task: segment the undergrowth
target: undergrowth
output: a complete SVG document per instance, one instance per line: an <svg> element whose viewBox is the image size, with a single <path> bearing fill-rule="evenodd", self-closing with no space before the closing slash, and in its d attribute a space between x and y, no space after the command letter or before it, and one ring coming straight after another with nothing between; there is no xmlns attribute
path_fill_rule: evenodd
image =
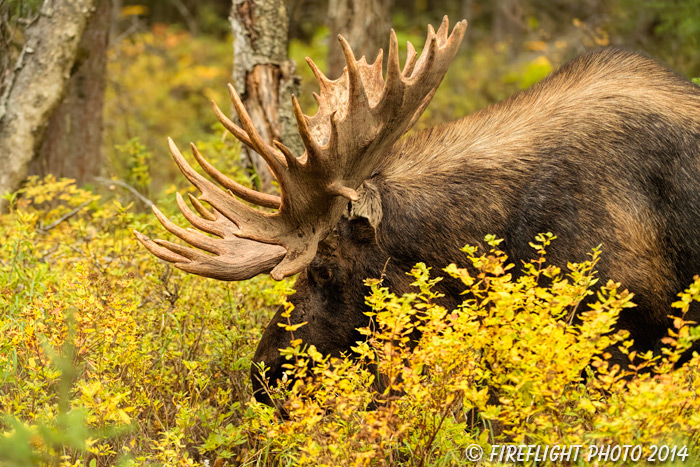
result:
<svg viewBox="0 0 700 467"><path fill-rule="evenodd" d="M66 180L32 180L12 202L12 211L0 218L0 427L0 462L4 465L291 465L465 465L465 448L475 444L488 453L493 444L642 445L674 444L687 446L691 459L697 459L700 436L700 357L675 370L673 363L700 333L682 318L691 303L700 297L700 279L682 293L670 314L677 316L660 353L634 356L625 332L613 330L620 311L633 306L633 297L617 283L597 284L595 265L602 252L593 250L589 261L560 268L545 261L552 234L538 236L533 245L533 261L514 268L493 237L487 237L488 251L465 247L468 269L453 266L434 272L419 263L410 273L416 290L399 297L375 279L368 280L367 298L372 324L348 357L331 359L299 341L283 351L288 359L288 378L270 391L277 408L255 403L248 378L253 348L270 316L289 291L290 283L261 278L241 283L217 282L182 273L152 258L136 241L130 231L160 232L151 216L116 198L104 200ZM434 284L445 274L463 281L465 302L453 311L439 306ZM628 354L642 372L611 365L608 359L612 347ZM598 301L589 308L580 303L593 293Z"/></svg>

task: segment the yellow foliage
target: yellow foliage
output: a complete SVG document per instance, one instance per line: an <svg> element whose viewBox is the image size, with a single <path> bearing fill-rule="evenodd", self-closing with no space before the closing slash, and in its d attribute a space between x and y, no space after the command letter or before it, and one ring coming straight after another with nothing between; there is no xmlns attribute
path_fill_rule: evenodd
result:
<svg viewBox="0 0 700 467"><path fill-rule="evenodd" d="M679 318L675 335L694 336L683 343L673 340L662 356L647 356L646 372L610 367L608 349L617 346L628 350L627 332L613 330L620 310L632 306L632 295L612 281L597 290L598 301L573 324L567 324L583 299L592 294L596 281L594 269L601 251L594 249L588 262L567 265L567 273L545 262L546 249L555 236L539 235L532 245L536 255L516 280L509 272L512 268L493 235L485 239L491 250L481 253L472 247L464 248L474 271L451 265L444 271L465 284L467 298L457 310L447 310L434 303L440 296L431 290L437 281L421 263L411 272L417 292L398 297L374 279L367 300L372 309L373 325L362 331L368 340L356 344L354 358L330 359L298 343L283 352L289 360L286 384L268 390L285 412L285 421L269 417L267 410L257 412L261 425L255 429L266 450L277 453L276 462L306 465L462 465L466 446L479 446L488 453L493 445L506 443L548 445L641 445L648 456L650 445L675 444L696 448L700 435L698 364L700 357L680 369L672 370L671 364L699 333ZM681 297L696 296L700 279Z"/></svg>
<svg viewBox="0 0 700 467"><path fill-rule="evenodd" d="M148 7L144 5L128 5L130 6L125 6L120 9L120 16L123 17L133 16L146 15L148 12Z"/></svg>
<svg viewBox="0 0 700 467"><path fill-rule="evenodd" d="M241 284L218 284L177 272L154 260L134 239L131 229L155 230L150 215L134 213L133 207L115 200L103 201L69 181L49 177L44 180L31 179L13 205L11 214L0 216L0 289L0 411L4 416L0 441L0 465L14 458L20 465L41 464L84 465L92 458L99 465L112 465L128 454L132 465L181 462L196 465L191 454L194 445L206 452L202 440L242 415L241 403L250 400L248 377L249 359L263 323L281 296L264 278ZM220 452L224 440L209 443ZM36 440L30 443L17 442L24 438Z"/></svg>
<svg viewBox="0 0 700 467"><path fill-rule="evenodd" d="M506 444L567 445L640 445L648 456L652 445L683 445L695 457L700 439L700 355L678 369L673 364L700 334L683 316L691 302L700 299L700 278L681 294L674 306L676 317L660 354L635 355L624 332L613 331L619 311L632 305L633 296L612 281L599 287L594 270L601 251L593 250L589 261L559 267L546 263L546 253L554 235L540 235L532 242L533 258L517 277L494 236L486 237L487 251L464 247L468 268L451 265L442 272L464 283L465 300L456 310L441 308L435 286L441 279L420 263L410 273L415 291L399 297L377 280L367 281L372 325L362 330L365 338L344 358L330 358L297 338L283 351L287 373L278 387L268 387L276 409L254 402L248 380L251 354L268 317L290 287L263 277L243 283L220 283L177 272L152 258L134 239L130 230L154 231L153 220L118 200L103 200L65 180L32 180L14 200L11 213L0 217L0 342L0 411L3 415L0 460L23 465L205 465L240 464L269 465L465 465L467 454ZM609 350L616 347L636 361L639 371L609 365ZM586 311L581 301L595 293L598 301ZM283 325L293 335L298 325ZM286 317L296 311L287 303ZM496 465L485 458L481 465Z"/></svg>
<svg viewBox="0 0 700 467"><path fill-rule="evenodd" d="M225 110L229 101L226 92L226 84L230 81L231 51L230 40L217 40L204 36L193 36L176 28L158 24L151 31L131 35L110 48L109 55L104 115L105 126L104 151L110 161L114 175L123 180L128 180L132 167L123 168L124 162L121 152L132 152L125 142L137 140L143 147L140 153L154 154L149 166L154 183L154 192L159 192L162 186L176 179L177 170L164 147L168 136L172 136L179 143L195 142L217 122L209 100L214 100ZM219 140L224 128L217 126L220 131L213 139ZM148 167L141 163L142 171ZM128 8L141 8L137 5Z"/></svg>

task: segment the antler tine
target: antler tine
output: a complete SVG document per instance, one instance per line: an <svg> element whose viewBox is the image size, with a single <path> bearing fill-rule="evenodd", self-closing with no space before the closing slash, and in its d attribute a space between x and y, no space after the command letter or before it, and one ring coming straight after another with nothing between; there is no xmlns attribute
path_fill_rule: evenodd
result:
<svg viewBox="0 0 700 467"><path fill-rule="evenodd" d="M281 280L284 278L298 273L306 267L313 259L316 254L318 246L318 240L310 242L301 249L288 252L280 262L274 267L270 273L270 276L275 280Z"/></svg>
<svg viewBox="0 0 700 467"><path fill-rule="evenodd" d="M256 231L261 231L260 227L270 223L263 213L247 206L232 196L224 192L213 183L198 173L188 164L171 138L168 138L169 145L171 153L174 159L181 171L191 183L199 189L201 193L200 199L206 201L230 220L240 227L242 231L244 227L251 228ZM243 235L241 231L236 234Z"/></svg>
<svg viewBox="0 0 700 467"><path fill-rule="evenodd" d="M255 149L251 141L246 132L237 125L232 121L223 113L214 100L211 101L214 111L218 119L227 130L237 139L247 145L250 149Z"/></svg>
<svg viewBox="0 0 700 467"><path fill-rule="evenodd" d="M451 34L447 35L447 25L445 28L445 33L446 37L444 43L441 47L449 49L451 53L456 53L456 51L459 47L466 31L467 25L467 20L462 20L456 23ZM443 23L447 24L447 17L443 18Z"/></svg>
<svg viewBox="0 0 700 467"><path fill-rule="evenodd" d="M258 138L257 144L252 141L247 132L242 129L227 117L221 110L216 103L212 100L214 111L218 119L227 130L231 133L240 141L253 150L261 154L269 167L268 159L274 158L280 165L286 167L287 159L279 156L272 147L263 142L256 131L254 133ZM253 190L242 187L242 189L236 188L230 189L236 194L247 201L266 207L278 208L280 203L264 193L260 193L259 197ZM231 86L228 92L238 95ZM277 177L273 170L273 176Z"/></svg>
<svg viewBox="0 0 700 467"><path fill-rule="evenodd" d="M318 68L311 58L305 56L305 59L315 76L323 94L324 90L328 89L330 81L328 77Z"/></svg>
<svg viewBox="0 0 700 467"><path fill-rule="evenodd" d="M381 72L383 61L383 48L380 48L378 52L377 56L371 66L374 68L374 67L378 67Z"/></svg>
<svg viewBox="0 0 700 467"><path fill-rule="evenodd" d="M456 52L467 24L460 21L449 35L449 25L445 18L437 32L429 26L425 47L419 57L409 42L406 64L401 71L396 33L392 31L388 53L388 65L385 80L382 71L382 51L370 66L364 57L358 61L346 40L338 37L348 66L337 80L330 81L311 60L307 60L321 88L318 112L311 118L303 114L296 97L292 96L293 111L306 152L297 159L289 148L276 141L267 145L256 130L235 89L229 85L229 92L242 126L235 125L214 105L215 111L221 122L235 137L255 150L265 159L281 187L281 197L261 194L240 185L218 171L192 146L193 155L205 172L230 193L224 191L190 166L170 139L169 144L173 157L183 173L201 192L199 199L212 206L212 213L190 194L192 204L201 217L197 216L178 194L177 202L184 216L198 229L218 236L214 237L177 226L159 212L155 211L165 228L192 245L216 255L211 256L200 251L161 240L153 241L138 233L137 238L155 255L186 271L226 280L241 280L265 271L278 280L298 272L308 265L315 255L320 241L331 231L347 208L347 200L358 201L360 185L371 176L396 141L409 129L430 101ZM266 213L252 208L237 198L262 206L277 208L276 213Z"/></svg>
<svg viewBox="0 0 700 467"><path fill-rule="evenodd" d="M396 34L394 29L391 29L390 36L390 42L388 51L387 64L387 77L386 79L387 83L396 79L401 75L400 61L399 57L398 42Z"/></svg>
<svg viewBox="0 0 700 467"><path fill-rule="evenodd" d="M241 239L237 239L233 242L237 248L224 249L216 256L205 255L195 250L191 250L191 254L196 258L189 262L173 264L178 268L186 272L225 281L240 281L249 279L259 274L269 273L275 265L279 263L286 251L282 246L262 244ZM249 242L244 244L237 243Z"/></svg>
<svg viewBox="0 0 700 467"><path fill-rule="evenodd" d="M174 253L187 259L183 263L188 263L199 258L207 257L208 256L199 251L192 248L181 245L171 242L167 240L159 239L155 239L154 242L158 245L169 250Z"/></svg>
<svg viewBox="0 0 700 467"><path fill-rule="evenodd" d="M227 177L207 161L201 154L194 143L190 143L191 150L195 158L204 171L217 181L219 184L228 189L235 195L246 201L253 203L260 206L277 209L280 207L281 200L279 196L259 192L244 186Z"/></svg>
<svg viewBox="0 0 700 467"><path fill-rule="evenodd" d="M307 152L307 157L316 156L319 152L319 148L317 144L312 138L307 120L301 108L295 95L292 95L292 100L293 112L297 122L298 130L304 146Z"/></svg>
<svg viewBox="0 0 700 467"><path fill-rule="evenodd" d="M330 133L327 145L325 146L332 152L336 152L337 154L339 141L337 111L333 111L330 116L329 120L330 124Z"/></svg>
<svg viewBox="0 0 700 467"><path fill-rule="evenodd" d="M350 201L359 201L359 196L356 190L350 188L341 184L341 183L336 181L327 187L328 192L336 195L344 197Z"/></svg>
<svg viewBox="0 0 700 467"><path fill-rule="evenodd" d="M187 272L215 279L227 281L239 281L249 279L261 273L268 273L280 262L286 251L283 247L258 243L250 240L235 238L222 240L212 239L216 246L216 256L211 256L194 249L163 240L158 239L154 241L139 232L133 231L137 238L147 249L156 256L173 264L177 268Z"/></svg>
<svg viewBox="0 0 700 467"><path fill-rule="evenodd" d="M437 37L433 28L430 24L429 26L429 30L427 39L424 47L418 59L414 69L411 75L411 78L419 77L423 70L430 71L436 55L437 49Z"/></svg>
<svg viewBox="0 0 700 467"><path fill-rule="evenodd" d="M374 61L360 68L362 80L364 81L364 87L368 102L369 107L373 109L382 98L385 82L383 75L383 49L380 48Z"/></svg>
<svg viewBox="0 0 700 467"><path fill-rule="evenodd" d="M377 108L381 113L381 109L389 103L394 101L403 94L405 86L401 76L402 74L400 66L397 35L392 28L390 36L390 42L387 63L387 72L383 95Z"/></svg>
<svg viewBox="0 0 700 467"><path fill-rule="evenodd" d="M350 111L360 106L368 108L368 100L358 67L363 60L365 68L367 65L363 57L362 61L357 61L350 46L343 36L339 34L338 39L344 54L347 65L348 81L348 109L346 117L354 114Z"/></svg>
<svg viewBox="0 0 700 467"><path fill-rule="evenodd" d="M426 43L430 41L432 38L436 36L436 33L434 27L431 25L433 24L428 24L427 28L428 30L427 38L426 39Z"/></svg>
<svg viewBox="0 0 700 467"><path fill-rule="evenodd" d="M406 62L402 74L406 77L411 76L415 67L418 58L415 47L413 45L410 41L407 41L407 55Z"/></svg>
<svg viewBox="0 0 700 467"><path fill-rule="evenodd" d="M207 215L213 217L213 219L208 217L204 218L199 217L193 212L189 208L180 194L176 192L176 200L178 207L185 218L194 226L200 230L211 233L223 238L226 234L231 232L232 228L226 229L222 228L220 223L217 223L217 217L206 211ZM190 195L190 200L197 199ZM199 207L204 208L201 204L201 202Z"/></svg>
<svg viewBox="0 0 700 467"><path fill-rule="evenodd" d="M253 123L238 94L234 87L229 82L228 87L229 93L234 107L243 127L249 138L254 150L258 152L265 161L276 179L280 180L280 175L286 167L286 163L283 157L277 155L276 150L264 142L262 138L254 127Z"/></svg>
<svg viewBox="0 0 700 467"><path fill-rule="evenodd" d="M448 40L449 24L449 20L446 14L445 16L444 14L441 24L439 28L438 27L437 35L439 42L443 43Z"/></svg>
<svg viewBox="0 0 700 467"><path fill-rule="evenodd" d="M135 230L133 232L136 237L152 254L161 259L171 263L181 263L189 261L186 257L179 255L164 247L157 244L147 236Z"/></svg>
<svg viewBox="0 0 700 467"><path fill-rule="evenodd" d="M290 170L294 170L299 164L299 162L296 157L289 148L279 141L273 139L273 143L277 148L284 156L287 161L287 164Z"/></svg>
<svg viewBox="0 0 700 467"><path fill-rule="evenodd" d="M210 252L215 253L215 248L212 242L212 238L195 231L185 229L172 222L169 218L162 213L157 207L153 206L152 209L159 221L169 232L190 244L197 247ZM179 251L168 248L172 251L181 254Z"/></svg>
<svg viewBox="0 0 700 467"><path fill-rule="evenodd" d="M173 158L181 171L191 183L197 187L202 193L209 190L220 191L218 187L195 171L184 158L172 139L168 138L169 149Z"/></svg>
<svg viewBox="0 0 700 467"><path fill-rule="evenodd" d="M190 193L188 193L188 197L190 201L201 216L206 219L212 221L216 220L217 216L212 213L207 209L203 206L199 200Z"/></svg>

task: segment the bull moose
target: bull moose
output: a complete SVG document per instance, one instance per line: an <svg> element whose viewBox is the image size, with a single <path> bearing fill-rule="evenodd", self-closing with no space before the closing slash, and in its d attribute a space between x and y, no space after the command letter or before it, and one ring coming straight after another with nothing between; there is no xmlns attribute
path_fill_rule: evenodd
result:
<svg viewBox="0 0 700 467"><path fill-rule="evenodd" d="M364 278L383 276L384 284L401 293L411 288L406 273L418 260L438 269L459 258L464 244L479 245L488 233L503 239L502 247L516 265L530 258L529 242L540 232L554 232L559 238L547 253L554 265L584 259L593 246L603 244L603 256L597 267L602 279L613 278L636 294L637 307L622 310L617 327L628 330L637 350L654 350L669 326L669 304L700 270L700 88L652 60L638 54L611 48L583 54L529 89L474 114L403 137L426 108L459 48L467 22L458 22L449 35L446 17L437 32L429 26L425 47L419 56L409 42L405 66L400 67L397 40L392 30L385 74L381 50L374 64L355 58L349 44L339 36L347 64L341 78L331 81L307 58L319 84L318 111L312 118L303 114L295 97L292 105L305 152L299 157L278 141L271 146L261 139L233 86L229 89L240 127L213 104L219 120L239 140L262 156L280 185L280 196L261 193L234 182L208 163L192 144L193 156L215 183L193 170L170 139L170 150L181 171L201 192L199 198L188 195L198 215L177 195L178 206L191 225L216 237L176 226L157 209L153 211L165 228L197 249L136 234L151 253L185 271L220 280L239 281L267 272L276 280L297 274L291 324L307 321L294 335L326 354L341 354L362 338L356 329L367 325ZM281 320L281 309L266 329L253 360L265 362L272 382L283 375L282 362L278 349L288 346L291 336L276 324ZM437 284L447 308L461 303L462 283L446 280ZM257 398L266 400L254 367L252 377ZM700 311L691 309L688 318L698 321ZM250 204L277 210L272 212L252 208Z"/></svg>

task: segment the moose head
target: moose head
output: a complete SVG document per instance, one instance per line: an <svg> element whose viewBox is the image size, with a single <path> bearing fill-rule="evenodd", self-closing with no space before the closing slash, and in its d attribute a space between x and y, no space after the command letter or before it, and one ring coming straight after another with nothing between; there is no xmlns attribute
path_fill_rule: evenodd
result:
<svg viewBox="0 0 700 467"><path fill-rule="evenodd" d="M201 191L200 197L188 196L196 214L178 193L177 204L188 221L203 233L180 227L153 208L163 227L193 247L135 235L156 256L187 272L221 280L238 281L267 273L277 280L297 274L291 324L306 322L294 335L326 354L340 355L362 338L356 329L367 325L364 278L382 276L384 283L399 293L411 289L406 273L418 260L438 269L458 259L460 246L481 245L486 233L503 239L502 247L516 265L531 258L529 243L539 232L553 232L560 238L547 255L553 264L584 260L592 247L603 244L603 258L598 265L599 277L617 279L636 294L636 308L622 310L617 327L629 330L637 350L654 350L669 325L667 314L674 297L700 270L700 102L700 88L644 56L611 48L580 56L525 92L460 120L424 130L402 138L426 108L459 48L467 23L459 21L450 34L446 17L437 32L429 27L426 44L419 56L409 42L406 63L401 69L396 36L392 31L385 74L381 50L373 65L355 58L349 44L340 36L347 65L340 79L330 80L308 59L320 87L318 111L312 118L303 114L295 97L291 101L305 152L298 156L279 141L270 146L260 137L233 86L229 89L240 127L214 105L219 120L235 137L263 157L280 186L280 196L259 193L232 181L210 164L192 144L193 155L212 181L191 168L171 139L169 148L182 173ZM283 318L281 309L266 329L253 360L266 363L272 383L284 374L279 349L289 346L290 334L277 325ZM446 308L461 303L462 284L446 279L437 284ZM256 398L268 402L255 368L252 373ZM251 204L276 211L255 210ZM694 309L688 319L700 318Z"/></svg>
<svg viewBox="0 0 700 467"><path fill-rule="evenodd" d="M354 342L355 330L365 322L362 311L364 291L360 279L353 291L342 289L355 277L369 277L378 271L369 263L357 270L367 255L377 256L379 248L373 239L381 208L371 187L363 186L381 164L393 145L411 128L430 102L459 47L466 29L466 21L458 22L450 35L446 16L437 32L429 27L425 48L419 56L409 41L406 62L401 70L396 33L391 32L386 79L383 75L383 50L372 64L356 59L347 41L339 36L347 65L339 80L329 80L310 59L306 59L318 80L320 95L314 94L319 108L313 117L304 115L296 98L292 96L294 113L305 150L299 157L278 140L271 146L262 140L233 86L229 85L229 93L242 127L237 126L214 104L215 113L225 128L239 140L262 156L279 184L280 196L261 193L241 185L227 177L209 163L191 143L191 150L199 164L223 189L194 170L186 161L173 141L169 139L170 151L183 174L202 192L199 198L188 196L199 215L195 214L177 193L177 204L191 225L218 238L177 226L155 207L154 212L165 228L191 245L211 254L163 240L153 240L137 232L137 237L153 254L185 271L220 280L241 281L265 272L278 280L301 272L292 301L298 305L297 321L309 320L309 325L300 330L300 337L325 352L336 353L347 349ZM277 350L289 342L289 336L275 325L279 318L279 311L259 345L255 358L273 369L272 378L281 376L281 361ZM254 209L240 200L278 211L269 213ZM341 303L348 316L339 317ZM208 203L214 210L209 210L200 201ZM260 387L254 376L254 386Z"/></svg>

